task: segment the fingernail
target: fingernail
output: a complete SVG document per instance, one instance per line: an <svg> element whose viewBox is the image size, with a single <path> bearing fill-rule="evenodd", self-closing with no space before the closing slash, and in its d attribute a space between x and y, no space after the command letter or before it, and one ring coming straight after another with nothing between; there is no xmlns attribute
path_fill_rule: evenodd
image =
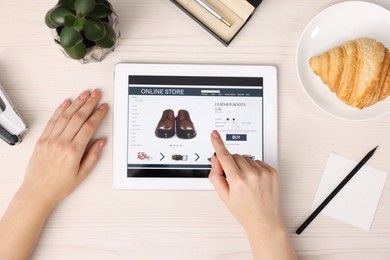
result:
<svg viewBox="0 0 390 260"><path fill-rule="evenodd" d="M100 141L98 145L99 150L103 150L103 149L105 145L106 141L104 139Z"/></svg>
<svg viewBox="0 0 390 260"><path fill-rule="evenodd" d="M62 109L63 108L67 107L70 103L69 99L66 99L66 101L65 99L61 105Z"/></svg>
<svg viewBox="0 0 390 260"><path fill-rule="evenodd" d="M213 130L212 133L213 136L217 138L220 138L220 135L217 130Z"/></svg>
<svg viewBox="0 0 390 260"><path fill-rule="evenodd" d="M102 110L108 107L109 106L105 103L101 104L98 108L100 110Z"/></svg>
<svg viewBox="0 0 390 260"><path fill-rule="evenodd" d="M82 101L83 100L87 99L90 93L89 91L85 91L81 93L79 97Z"/></svg>
<svg viewBox="0 0 390 260"><path fill-rule="evenodd" d="M94 92L91 93L91 97L93 97L93 98L98 96L99 94L99 90L96 89L92 91Z"/></svg>

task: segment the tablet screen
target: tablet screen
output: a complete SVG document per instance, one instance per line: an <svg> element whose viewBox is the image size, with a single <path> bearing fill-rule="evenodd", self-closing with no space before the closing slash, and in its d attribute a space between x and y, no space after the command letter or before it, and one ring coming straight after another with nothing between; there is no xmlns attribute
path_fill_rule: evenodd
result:
<svg viewBox="0 0 390 260"><path fill-rule="evenodd" d="M185 76L129 75L128 80L128 132L127 177L172 177L203 178L207 177L211 166L210 159L214 152L210 139L210 134L214 129L218 130L229 151L255 159L263 160L263 77L213 77Z"/></svg>

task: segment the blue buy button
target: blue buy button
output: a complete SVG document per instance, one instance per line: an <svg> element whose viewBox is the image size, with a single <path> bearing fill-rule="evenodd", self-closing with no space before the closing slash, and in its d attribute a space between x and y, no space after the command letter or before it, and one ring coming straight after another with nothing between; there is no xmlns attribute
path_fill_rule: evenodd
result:
<svg viewBox="0 0 390 260"><path fill-rule="evenodd" d="M226 134L226 141L247 141L247 135L245 134Z"/></svg>

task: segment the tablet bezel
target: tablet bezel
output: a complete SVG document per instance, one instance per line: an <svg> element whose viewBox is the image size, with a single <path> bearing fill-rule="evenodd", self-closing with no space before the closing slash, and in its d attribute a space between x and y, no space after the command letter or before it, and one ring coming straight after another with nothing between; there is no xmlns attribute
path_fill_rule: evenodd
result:
<svg viewBox="0 0 390 260"><path fill-rule="evenodd" d="M127 172L128 116L124 121L123 116L128 114L128 86L128 79L129 75L134 75L185 76L210 76L243 77L263 77L263 119L264 161L276 168L277 166L277 72L275 67L271 66L247 65L195 65L173 64L150 64L128 63L118 63L115 68L113 127L113 187L119 189L154 190L214 190L208 178L157 178L127 177ZM120 119L116 118L121 115Z"/></svg>

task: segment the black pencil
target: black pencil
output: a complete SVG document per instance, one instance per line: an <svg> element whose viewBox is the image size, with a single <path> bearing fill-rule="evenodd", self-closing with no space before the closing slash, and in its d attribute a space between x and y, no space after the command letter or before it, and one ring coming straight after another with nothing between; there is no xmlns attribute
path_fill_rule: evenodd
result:
<svg viewBox="0 0 390 260"><path fill-rule="evenodd" d="M314 219L323 209L336 195L352 178L368 160L372 157L378 146L366 154L366 155L353 169L341 182L316 209L306 220L296 231L296 234L301 234L304 230Z"/></svg>

